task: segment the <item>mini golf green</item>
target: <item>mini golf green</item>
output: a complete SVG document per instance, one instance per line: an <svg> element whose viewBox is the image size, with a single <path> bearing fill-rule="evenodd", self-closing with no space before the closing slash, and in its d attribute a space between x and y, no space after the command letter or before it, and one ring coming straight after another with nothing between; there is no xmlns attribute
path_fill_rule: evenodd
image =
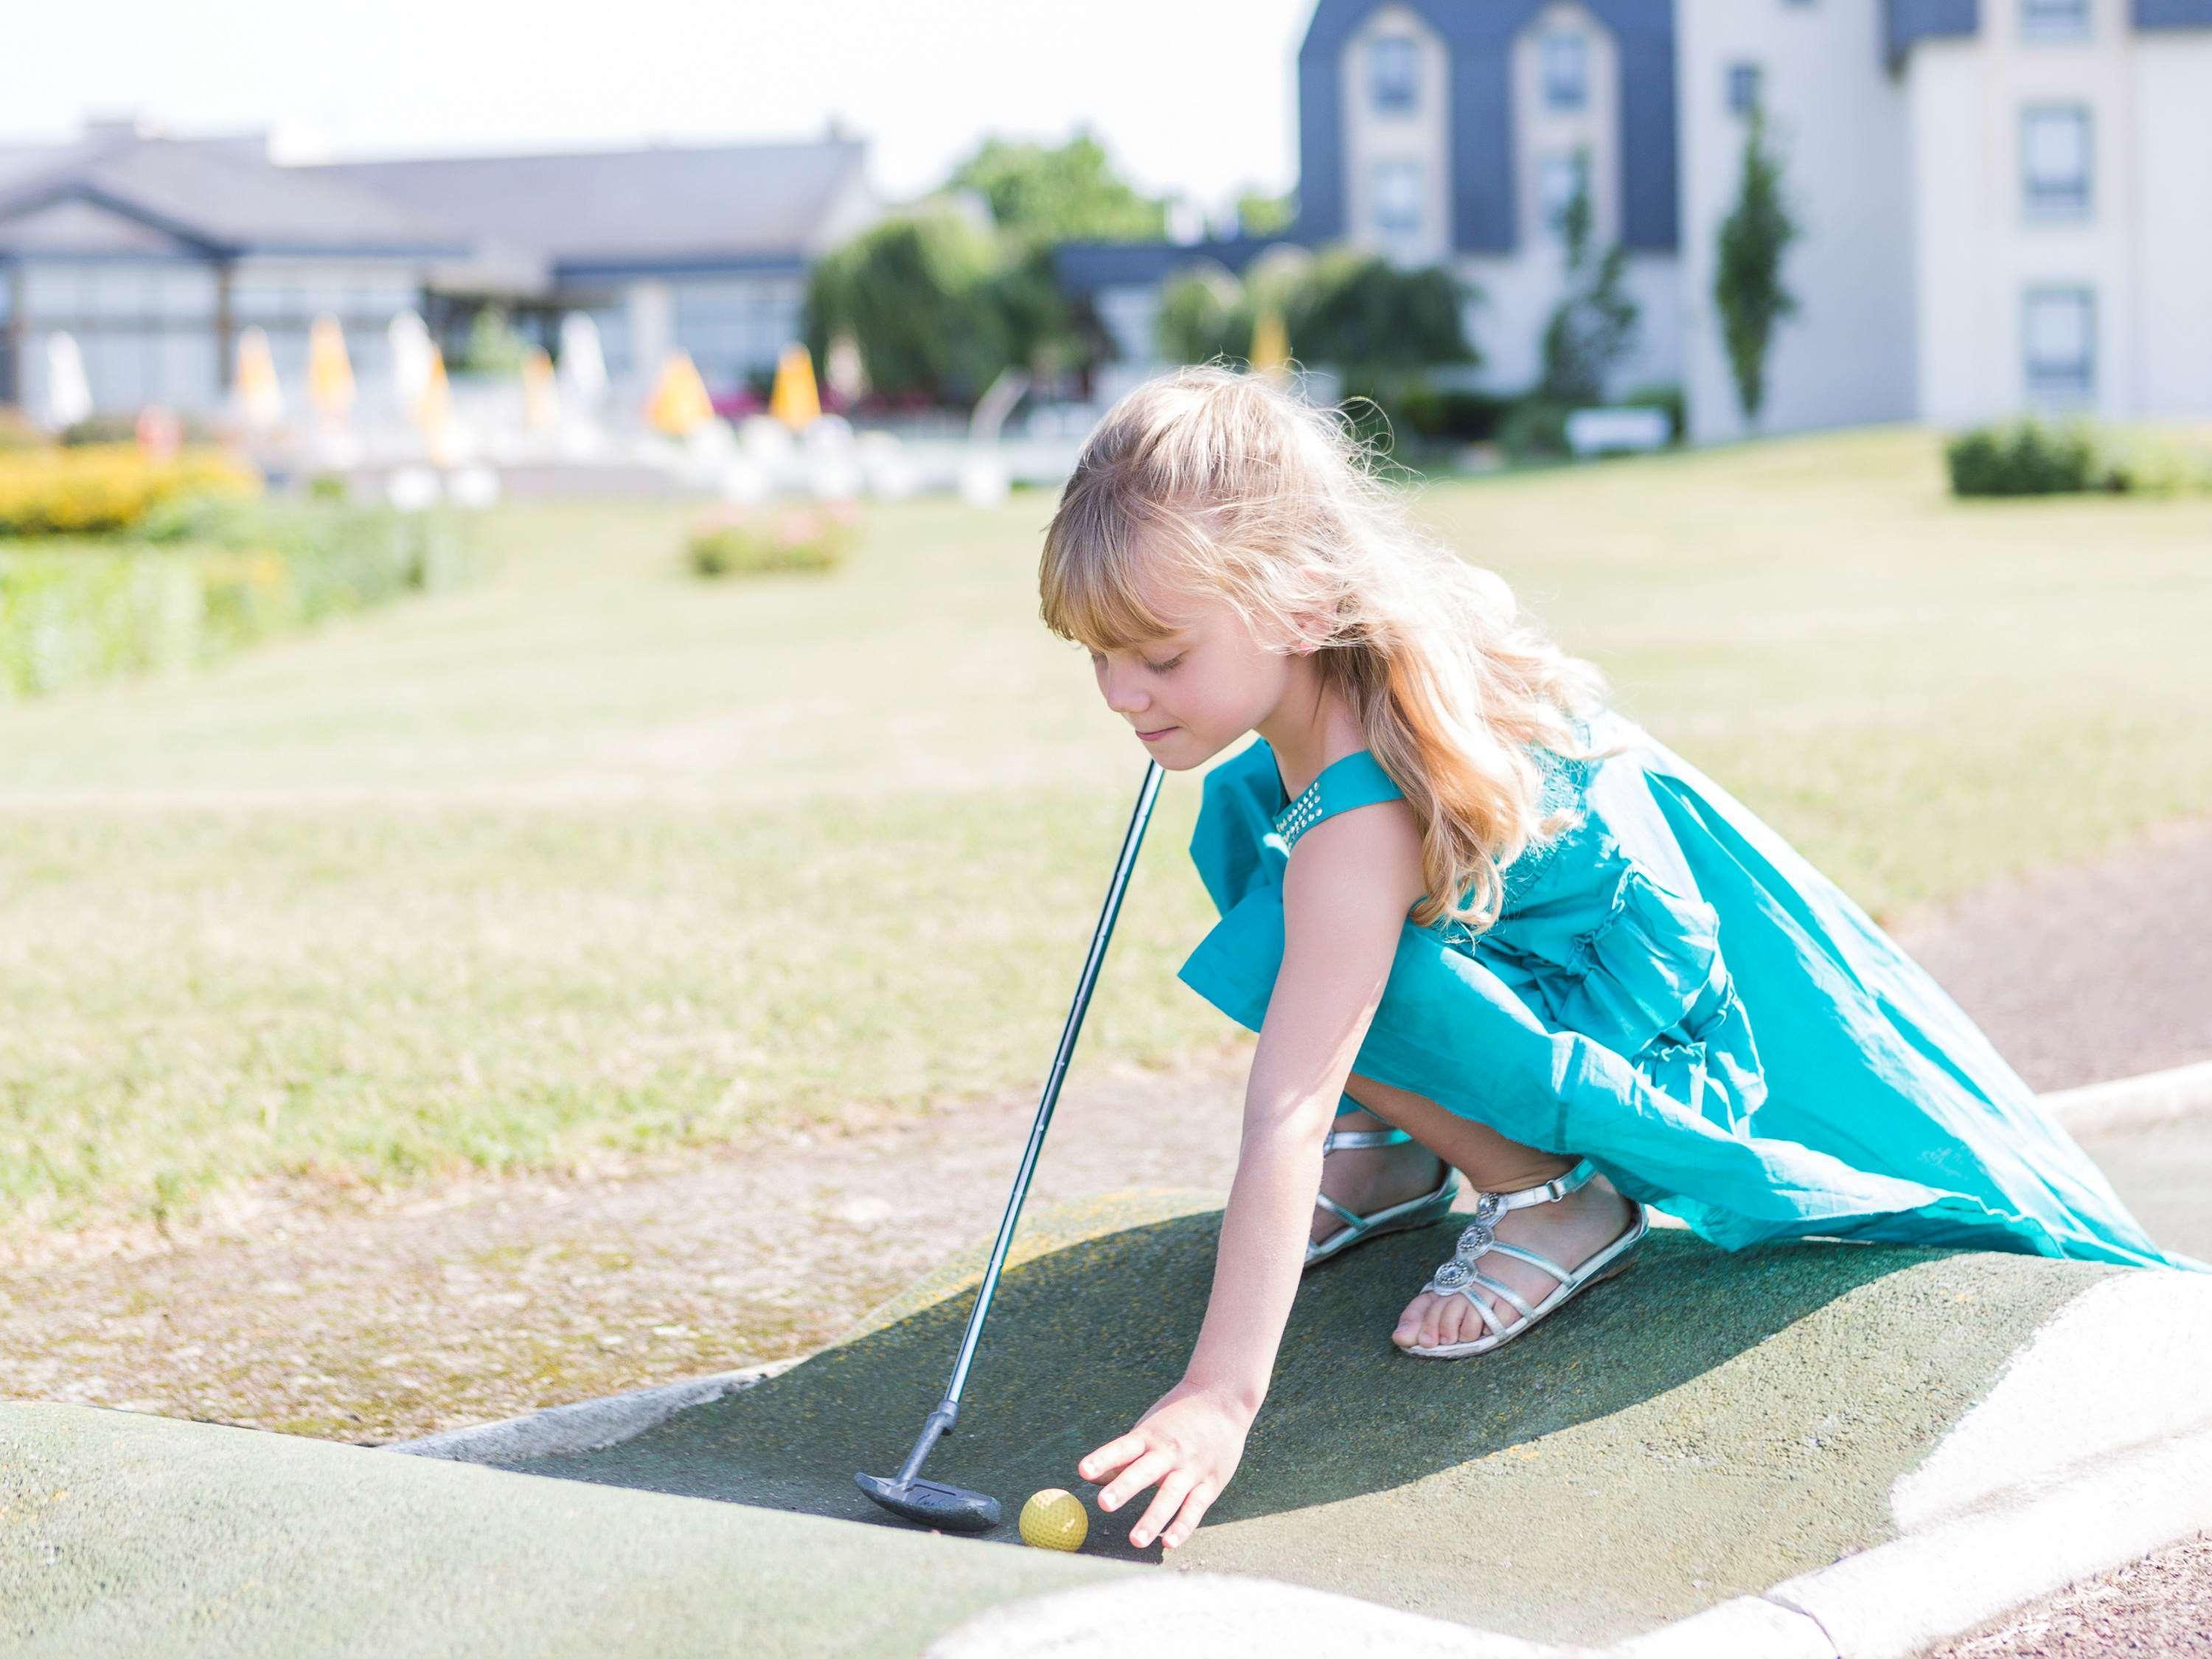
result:
<svg viewBox="0 0 2212 1659"><path fill-rule="evenodd" d="M1398 1354L1387 1338L1395 1315L1451 1244L1449 1225L1376 1241L1316 1271L1301 1291L1268 1400L1236 1480L1178 1560L1196 1569L1251 1572L1527 1637L1563 1641L1610 1640L1770 1584L1893 1537L1887 1492L1988 1389L2014 1350L2060 1306L2117 1267L2033 1257L1808 1241L1727 1255L1673 1227L1654 1231L1636 1266L1508 1347L1465 1362L1427 1362ZM939 1446L927 1473L999 1496L1009 1519L986 1539L957 1546L996 1556L1027 1493L1053 1485L1094 1497L1073 1469L1080 1454L1125 1429L1178 1375L1202 1315L1219 1217L1190 1194L1127 1194L1033 1218L985 1331L957 1434ZM893 1471L939 1394L969 1304L972 1260L897 1299L846 1340L782 1374L599 1452L509 1465L532 1473L869 1523L823 1538L819 1547L864 1555L877 1528L910 1530L862 1498L852 1473ZM1094 1518L1085 1556L1137 1560L1125 1541L1136 1508Z"/></svg>

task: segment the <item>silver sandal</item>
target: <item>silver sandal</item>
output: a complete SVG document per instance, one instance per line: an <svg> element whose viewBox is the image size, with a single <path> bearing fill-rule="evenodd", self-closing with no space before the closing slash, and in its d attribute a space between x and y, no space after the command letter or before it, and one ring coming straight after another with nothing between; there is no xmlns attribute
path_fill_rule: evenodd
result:
<svg viewBox="0 0 2212 1659"><path fill-rule="evenodd" d="M1443 1218L1450 1211L1459 1191L1457 1172L1447 1164L1438 1187L1424 1195L1362 1216L1324 1194L1317 1194L1316 1202L1347 1224L1319 1243L1308 1242L1304 1267L1308 1269L1358 1243L1382 1235L1422 1226ZM1338 1148L1356 1149L1393 1146L1409 1143L1413 1138L1401 1128L1377 1130L1330 1130L1323 1141L1323 1155Z"/></svg>
<svg viewBox="0 0 2212 1659"><path fill-rule="evenodd" d="M1453 1359L1486 1352L1513 1339L1590 1285L1616 1275L1632 1265L1630 1255L1650 1230L1644 1206L1632 1199L1635 1218L1620 1235L1573 1271L1566 1270L1536 1252L1494 1239L1492 1225L1504 1211L1559 1200L1582 1186L1597 1172L1586 1158L1564 1175L1540 1185L1507 1193L1480 1192L1472 1222L1462 1232L1452 1259L1439 1267L1422 1289L1429 1294L1465 1296L1487 1327L1484 1336L1457 1343L1407 1347L1401 1352L1423 1358ZM1474 1269L1474 1261L1492 1250L1530 1262L1559 1281L1556 1289L1534 1306L1510 1288ZM1519 1312L1521 1317L1509 1328L1475 1290L1479 1286L1493 1291Z"/></svg>

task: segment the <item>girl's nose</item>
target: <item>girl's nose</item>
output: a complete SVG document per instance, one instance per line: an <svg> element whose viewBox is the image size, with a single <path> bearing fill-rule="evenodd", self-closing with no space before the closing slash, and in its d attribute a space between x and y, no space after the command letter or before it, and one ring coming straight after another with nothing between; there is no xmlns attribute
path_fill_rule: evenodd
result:
<svg viewBox="0 0 2212 1659"><path fill-rule="evenodd" d="M1109 668L1104 678L1104 695L1110 708L1125 715L1132 714L1148 708L1150 698L1134 682L1119 676Z"/></svg>

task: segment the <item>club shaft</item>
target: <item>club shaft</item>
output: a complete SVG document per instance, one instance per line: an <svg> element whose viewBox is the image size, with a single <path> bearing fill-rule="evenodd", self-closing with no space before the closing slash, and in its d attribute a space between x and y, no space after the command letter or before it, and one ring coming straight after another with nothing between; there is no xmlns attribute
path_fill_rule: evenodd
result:
<svg viewBox="0 0 2212 1659"><path fill-rule="evenodd" d="M1156 759L1148 766L1056 1053L939 1412L944 1415L947 1432L957 1417L962 1392L1092 992L1165 770Z"/></svg>

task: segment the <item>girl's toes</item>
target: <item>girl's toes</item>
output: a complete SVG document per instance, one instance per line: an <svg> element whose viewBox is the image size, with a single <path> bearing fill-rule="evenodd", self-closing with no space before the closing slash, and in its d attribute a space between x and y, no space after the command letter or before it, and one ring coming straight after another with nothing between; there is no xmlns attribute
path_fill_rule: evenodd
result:
<svg viewBox="0 0 2212 1659"><path fill-rule="evenodd" d="M1393 1341L1402 1348L1419 1343L1423 1297L1418 1297L1403 1310L1392 1335Z"/></svg>
<svg viewBox="0 0 2212 1659"><path fill-rule="evenodd" d="M1452 1317L1446 1328L1442 1339L1445 1343L1456 1343L1474 1340L1484 1328L1479 1315L1464 1297L1456 1298Z"/></svg>

